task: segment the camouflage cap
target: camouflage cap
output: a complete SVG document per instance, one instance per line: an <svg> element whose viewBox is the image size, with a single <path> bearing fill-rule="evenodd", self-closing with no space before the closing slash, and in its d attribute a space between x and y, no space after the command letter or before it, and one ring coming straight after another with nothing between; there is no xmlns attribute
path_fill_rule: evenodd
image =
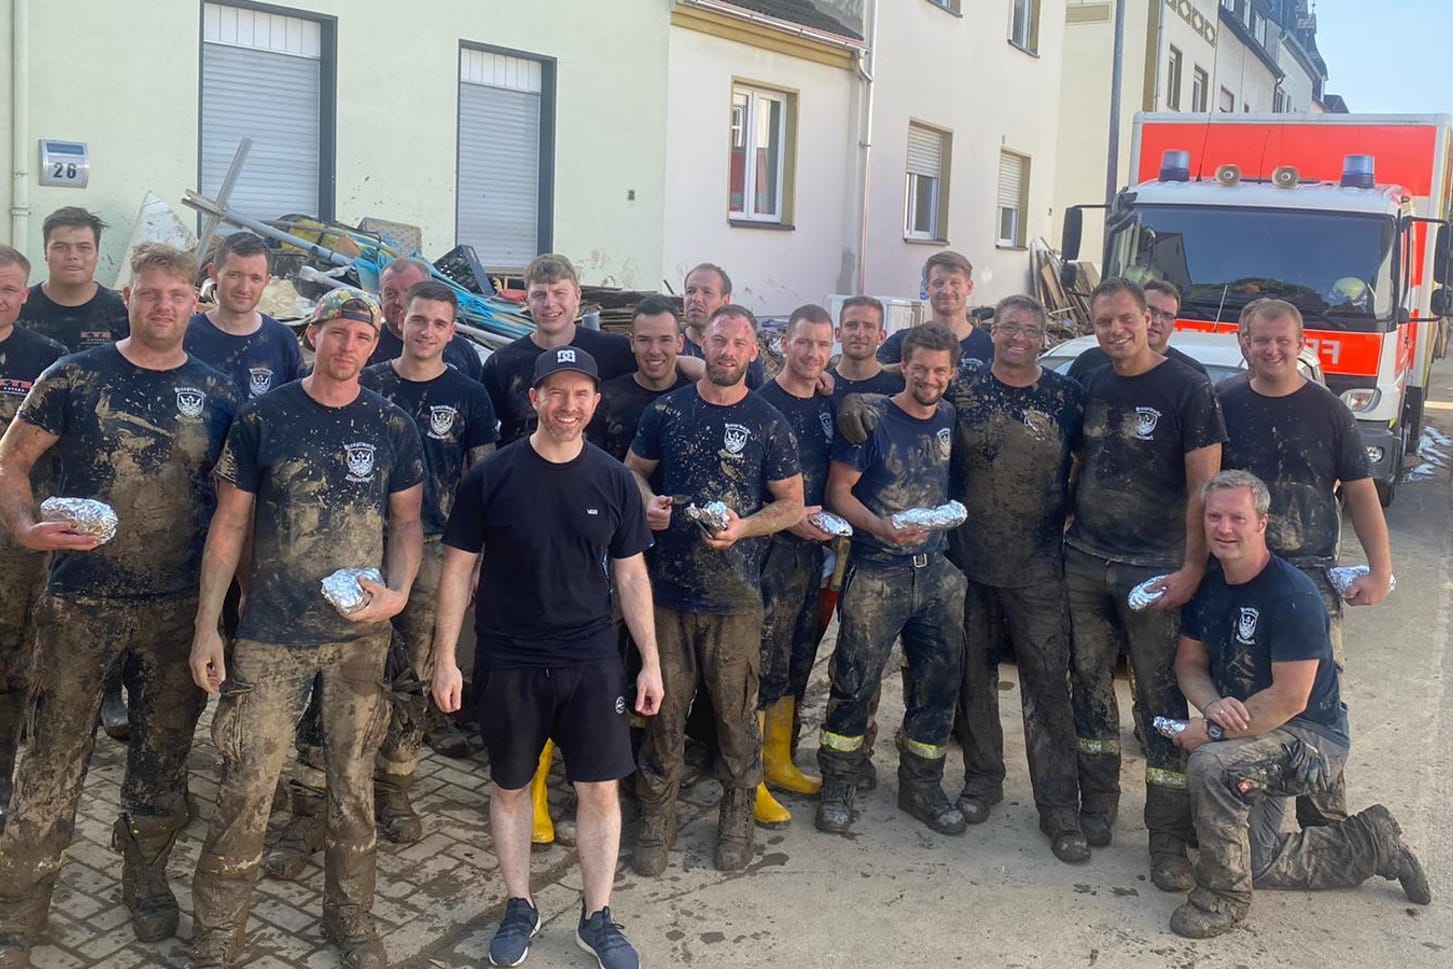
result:
<svg viewBox="0 0 1453 969"><path fill-rule="evenodd" d="M308 323L316 325L334 319L344 319L368 323L377 330L381 328L383 319L381 307L373 296L359 289L345 286L328 291L318 301Z"/></svg>

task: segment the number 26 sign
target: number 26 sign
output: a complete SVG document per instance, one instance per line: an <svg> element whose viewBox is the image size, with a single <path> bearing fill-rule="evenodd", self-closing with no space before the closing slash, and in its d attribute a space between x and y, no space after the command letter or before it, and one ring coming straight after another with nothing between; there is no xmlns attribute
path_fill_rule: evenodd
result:
<svg viewBox="0 0 1453 969"><path fill-rule="evenodd" d="M85 143L42 139L40 143L40 185L85 188L88 182L90 166L88 148Z"/></svg>

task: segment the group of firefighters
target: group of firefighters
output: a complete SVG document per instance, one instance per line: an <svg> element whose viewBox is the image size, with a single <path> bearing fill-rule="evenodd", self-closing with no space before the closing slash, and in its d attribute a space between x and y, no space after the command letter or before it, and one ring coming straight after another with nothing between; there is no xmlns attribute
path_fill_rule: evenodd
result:
<svg viewBox="0 0 1453 969"><path fill-rule="evenodd" d="M530 843L551 838L546 782L557 746L577 798L576 839L584 885L576 940L605 969L640 965L609 908L621 834L620 781L633 776L640 820L630 865L641 876L659 876L671 862L689 734L711 744L722 789L714 861L724 871L747 866L756 828L791 822L774 790L816 797L816 828L846 834L879 778L874 763L880 681L896 643L901 647L904 717L895 737L900 809L945 836L986 820L1005 793L997 668L1013 649L1038 824L1060 861L1083 864L1116 834L1122 756L1114 667L1128 653L1136 733L1144 746L1150 877L1160 890L1190 893L1170 924L1185 937L1215 936L1246 916L1254 887L1335 888L1382 875L1426 905L1428 880L1385 807L1348 814L1342 774L1351 738L1340 692L1342 606L1379 603L1393 580L1387 530L1351 412L1298 368L1303 322L1291 303L1258 299L1240 317L1248 375L1214 387L1196 362L1168 346L1179 303L1173 286L1108 279L1090 297L1098 345L1066 376L1040 368L1047 313L1027 295L1002 299L987 327L971 318L972 266L957 252L936 252L923 269L932 321L885 338L884 306L869 296L795 309L780 336L781 371L765 377L756 322L721 267L705 262L686 275L682 319L666 299L643 300L625 337L578 326L579 277L564 256L541 255L524 272L533 331L484 360L457 330L455 293L413 259L390 263L376 298L348 286L326 292L308 322L309 370L292 331L256 309L270 280L268 247L247 232L225 236L210 260L216 305L198 313L194 258L159 244L137 246L124 295L95 283L102 220L69 207L46 219L43 283L20 252L0 245L0 795L0 968L29 965L70 840L109 673L126 687L128 761L112 843L122 856L121 891L139 940L174 936L180 916L165 865L190 815L186 759L208 694L220 696L211 727L221 764L217 803L192 881L194 968L240 965L256 879L297 877L310 854L324 851L323 932L353 969L388 964L372 918L376 835L410 844L424 835L409 793L430 719L472 705L490 764L490 824L508 901L487 955L493 965L519 965L542 924L530 892ZM821 590L841 584L816 780L794 760L803 699L828 617ZM108 542L73 516L40 512L50 495L106 502L119 522ZM1333 584L1344 504L1370 567L1344 589ZM269 851L264 835L293 748L287 829ZM966 765L960 794L944 792L945 757L956 738ZM457 648L470 607L476 636L472 664ZM931 512L956 500L968 516L941 528ZM1184 725L1169 737L1151 726L1160 716Z"/></svg>

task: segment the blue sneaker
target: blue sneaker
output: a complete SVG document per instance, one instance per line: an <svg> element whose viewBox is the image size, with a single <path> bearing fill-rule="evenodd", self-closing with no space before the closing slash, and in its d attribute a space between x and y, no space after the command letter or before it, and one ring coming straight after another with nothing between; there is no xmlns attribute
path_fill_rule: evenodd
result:
<svg viewBox="0 0 1453 969"><path fill-rule="evenodd" d="M621 932L622 925L613 922L609 906L587 917L582 899L580 920L577 932L577 945L594 956L600 969L639 969L640 961L636 951Z"/></svg>
<svg viewBox="0 0 1453 969"><path fill-rule="evenodd" d="M490 964L497 967L512 967L520 965L528 954L530 944L540 930L541 922L537 909L527 899L512 897L507 900L505 914L491 942L488 954Z"/></svg>

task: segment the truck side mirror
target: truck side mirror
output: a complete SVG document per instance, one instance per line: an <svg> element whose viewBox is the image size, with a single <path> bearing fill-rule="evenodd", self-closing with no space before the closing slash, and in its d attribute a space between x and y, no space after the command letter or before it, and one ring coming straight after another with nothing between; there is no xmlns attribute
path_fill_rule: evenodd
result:
<svg viewBox="0 0 1453 969"><path fill-rule="evenodd" d="M1448 318L1453 319L1453 291L1446 287L1440 287L1431 293L1430 306L1430 312L1435 317Z"/></svg>
<svg viewBox="0 0 1453 969"><path fill-rule="evenodd" d="M1080 250L1083 226L1083 210L1078 206L1070 206L1065 212L1061 246L1061 254L1065 263L1078 259Z"/></svg>
<svg viewBox="0 0 1453 969"><path fill-rule="evenodd" d="M1433 274L1435 282L1441 286L1447 286L1453 283L1453 250L1453 240L1450 240L1450 226L1446 222L1438 227L1435 239L1435 249Z"/></svg>

